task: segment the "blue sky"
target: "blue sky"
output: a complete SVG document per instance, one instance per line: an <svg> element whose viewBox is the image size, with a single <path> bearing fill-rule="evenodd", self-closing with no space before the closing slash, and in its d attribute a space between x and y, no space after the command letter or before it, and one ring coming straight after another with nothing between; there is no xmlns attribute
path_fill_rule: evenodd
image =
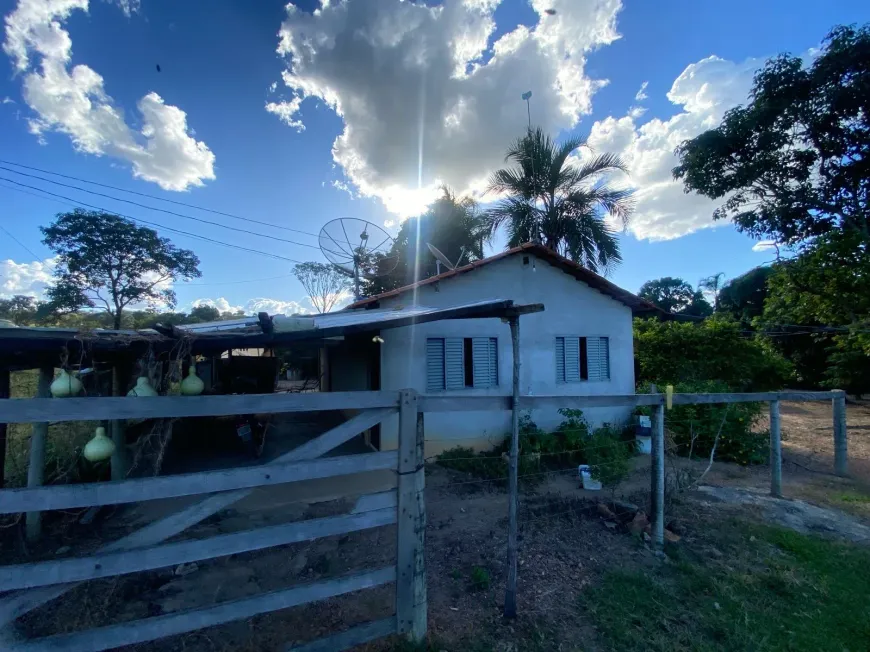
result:
<svg viewBox="0 0 870 652"><path fill-rule="evenodd" d="M170 1L2 0L0 9L6 20L0 72L0 159L272 223L286 228L262 226L92 186L86 188L243 229L231 231L0 170L0 176L158 224L297 261L322 260L315 235L330 218L350 216L390 225L423 207L442 181L461 192L479 193L487 173L498 165L506 144L525 128L526 112L520 93L532 89L532 119L556 135L581 134L598 150L618 151L627 159L640 200L633 225L621 238L625 261L610 278L633 292L650 277L680 276L691 282L718 271L731 277L770 259L770 253L753 251L753 242L727 225L709 228L713 202L685 194L669 176L674 145L717 123L726 109L745 99L752 73L767 57L783 51L803 54L818 44L831 25L870 20L870 4L858 1L619 2L615 0L472 0L417 6L392 0L336 2L314 16L317 3L301 2L289 12L281 1L180 3ZM199 300L274 312L307 308L303 290L290 275L292 263L164 231L176 244L193 249L201 259L202 279L175 286L182 309ZM41 243L38 227L69 206L0 179L0 285L0 295L42 292L50 270L50 252ZM20 171L82 186L75 182L16 167Z"/></svg>

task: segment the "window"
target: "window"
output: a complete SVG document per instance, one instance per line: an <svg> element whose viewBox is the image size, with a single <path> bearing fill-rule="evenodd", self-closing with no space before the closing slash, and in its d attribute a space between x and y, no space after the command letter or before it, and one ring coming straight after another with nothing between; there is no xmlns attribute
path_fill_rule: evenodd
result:
<svg viewBox="0 0 870 652"><path fill-rule="evenodd" d="M498 363L497 338L480 337L482 338L428 338L426 344L426 384L428 392L468 388L486 388L498 386Z"/></svg>
<svg viewBox="0 0 870 652"><path fill-rule="evenodd" d="M556 352L556 383L561 383L585 381L601 381L610 379L609 347L609 337L557 337L555 346Z"/></svg>

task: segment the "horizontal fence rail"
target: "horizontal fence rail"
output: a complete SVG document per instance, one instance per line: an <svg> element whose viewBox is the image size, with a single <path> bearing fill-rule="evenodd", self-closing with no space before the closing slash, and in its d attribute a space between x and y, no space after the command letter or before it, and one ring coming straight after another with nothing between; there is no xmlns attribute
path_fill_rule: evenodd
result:
<svg viewBox="0 0 870 652"><path fill-rule="evenodd" d="M395 391L373 391L369 392L317 392L293 394L259 394L191 396L50 398L11 398L0 401L0 423L36 423L43 422L195 417L202 416L230 416L240 414L299 412L308 411L363 409L397 407L399 394Z"/></svg>
<svg viewBox="0 0 870 652"><path fill-rule="evenodd" d="M16 513L28 511L40 511L98 506L220 492L289 483L380 470L396 469L398 464L398 451L388 451L258 466L110 482L46 486L4 490L0 502L0 513Z"/></svg>

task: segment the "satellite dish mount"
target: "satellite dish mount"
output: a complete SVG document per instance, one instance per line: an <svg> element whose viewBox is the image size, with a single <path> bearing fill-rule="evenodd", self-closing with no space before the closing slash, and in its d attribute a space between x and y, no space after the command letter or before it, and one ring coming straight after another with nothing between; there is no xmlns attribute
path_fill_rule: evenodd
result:
<svg viewBox="0 0 870 652"><path fill-rule="evenodd" d="M437 274L441 275L441 265L444 265L447 269L451 271L458 267L466 253L466 247L461 247L460 255L455 263L451 262L447 256L433 245L427 242L427 246L430 252L436 258L436 270Z"/></svg>
<svg viewBox="0 0 870 652"><path fill-rule="evenodd" d="M353 280L355 301L361 298L360 278L371 279L391 273L397 266L398 258L392 251L393 239L384 229L373 223L355 218L345 217L335 219L324 225L319 234L319 244L324 257L339 271Z"/></svg>

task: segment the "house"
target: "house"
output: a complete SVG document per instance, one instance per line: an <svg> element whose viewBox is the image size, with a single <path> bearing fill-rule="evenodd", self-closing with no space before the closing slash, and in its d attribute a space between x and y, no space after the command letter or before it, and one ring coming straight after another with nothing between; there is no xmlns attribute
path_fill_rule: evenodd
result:
<svg viewBox="0 0 870 652"><path fill-rule="evenodd" d="M354 312L370 309L395 309L416 305L442 308L495 298L511 300L516 304L543 303L546 311L522 317L520 329L521 370L519 387L522 395L588 395L633 394L635 389L632 320L634 314L656 312L656 307L541 245L526 244L407 286L355 302L347 310ZM492 319L472 319L422 324L381 330L379 339L369 335L326 350L325 374L331 391L372 389L395 390L411 387L420 393L459 396L511 394L512 384L512 345L508 324ZM427 455L460 445L483 449L501 442L510 429L509 412L430 413L425 420ZM585 413L592 423L627 421L630 415L625 408L594 408ZM398 423L396 418L383 424L379 435L372 438L383 449L396 448ZM530 416L543 429L554 429L562 419L556 408L536 411Z"/></svg>

